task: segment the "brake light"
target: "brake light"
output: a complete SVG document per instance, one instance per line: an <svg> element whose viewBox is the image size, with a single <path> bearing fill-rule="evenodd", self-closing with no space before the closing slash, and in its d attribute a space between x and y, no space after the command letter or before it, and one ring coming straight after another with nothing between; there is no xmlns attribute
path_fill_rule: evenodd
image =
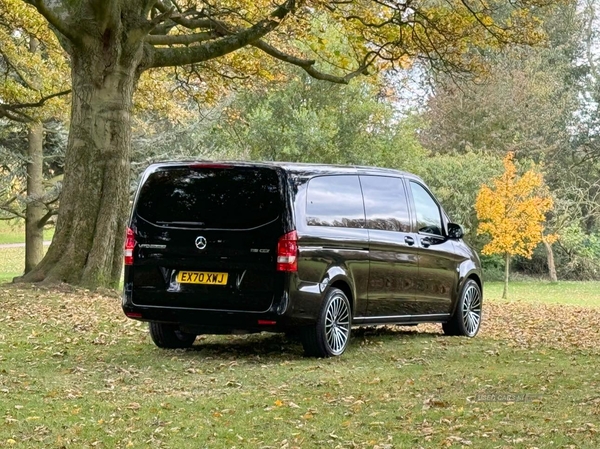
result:
<svg viewBox="0 0 600 449"><path fill-rule="evenodd" d="M276 321L272 320L258 320L258 325L265 326L272 326L277 324Z"/></svg>
<svg viewBox="0 0 600 449"><path fill-rule="evenodd" d="M132 229L128 227L126 233L126 237L124 249L124 265L133 265L133 252L135 245L135 235Z"/></svg>
<svg viewBox="0 0 600 449"><path fill-rule="evenodd" d="M189 168L195 168L193 169L200 168L224 168L222 169L228 168L232 168L232 166L227 164L220 163L204 162L200 162L202 163L198 163L190 164Z"/></svg>
<svg viewBox="0 0 600 449"><path fill-rule="evenodd" d="M286 234L279 238L277 246L277 271L297 272L298 242L297 244L298 238L295 230Z"/></svg>

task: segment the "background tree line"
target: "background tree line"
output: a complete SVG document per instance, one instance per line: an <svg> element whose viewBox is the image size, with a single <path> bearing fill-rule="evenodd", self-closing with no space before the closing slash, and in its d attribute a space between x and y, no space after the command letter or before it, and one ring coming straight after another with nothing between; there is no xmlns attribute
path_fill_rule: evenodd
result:
<svg viewBox="0 0 600 449"><path fill-rule="evenodd" d="M600 148L598 144L600 80L598 76L598 9L593 0L558 2L541 10L540 29L523 22L520 36L504 34L492 46L476 33L462 51L455 54L438 42L431 48L406 47L404 54L382 55L373 66L380 76L367 78L355 76L365 70L346 55L356 54L356 43L334 17L319 13L303 20L304 30L291 47L318 56L310 67L300 64L275 67L268 61L236 56L165 70L146 72L139 81L133 117L130 192L141 170L152 161L170 159L250 159L376 165L408 170L425 178L454 220L464 225L469 238L480 250L487 241L476 234L477 220L474 205L480 186L501 173L503 157L513 151L521 172L536 165L543 173L556 205L548 217L548 227L560 237L550 248L555 254L559 279L600 279ZM5 82L0 94L0 152L1 156L0 218L25 217L30 204L43 205L36 227L53 220L60 191L69 123L65 113L69 98L68 65L59 38L42 26L43 19L20 0L0 0L0 64ZM547 272L547 249L541 245L531 260L516 259L515 270L539 276ZM37 177L43 190L27 191L27 168L36 160L28 145L37 141L44 161ZM485 256L487 278L502 277L502 257ZM340 78L353 73L349 85L331 83L327 76ZM510 12L499 7L488 19L494 21ZM35 124L41 124L41 137L36 141L30 132ZM461 17L449 14L447 20L454 20L468 30ZM171 26L179 25L185 17L185 7ZM40 261L39 254L27 265L28 270ZM45 82L38 87L31 79L34 75ZM435 51L447 51L440 59L435 56ZM276 39L284 39L287 28ZM373 39L391 38L377 34ZM372 34L377 28L364 27Z"/></svg>

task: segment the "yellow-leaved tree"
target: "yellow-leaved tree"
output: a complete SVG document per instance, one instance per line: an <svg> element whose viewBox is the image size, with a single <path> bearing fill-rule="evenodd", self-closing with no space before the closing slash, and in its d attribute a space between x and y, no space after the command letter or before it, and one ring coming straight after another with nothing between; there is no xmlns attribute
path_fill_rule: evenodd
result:
<svg viewBox="0 0 600 449"><path fill-rule="evenodd" d="M553 203L543 179L542 173L532 169L519 176L514 162L514 153L509 152L503 162L505 170L503 174L492 180L492 186L482 185L476 200L475 208L480 223L478 227L478 234L488 234L491 239L482 250L482 254L502 254L505 258L505 283L502 297L507 298L510 262L512 256L519 255L530 259L534 249L542 240L549 241L555 240L555 236L543 235L546 213L552 209Z"/></svg>

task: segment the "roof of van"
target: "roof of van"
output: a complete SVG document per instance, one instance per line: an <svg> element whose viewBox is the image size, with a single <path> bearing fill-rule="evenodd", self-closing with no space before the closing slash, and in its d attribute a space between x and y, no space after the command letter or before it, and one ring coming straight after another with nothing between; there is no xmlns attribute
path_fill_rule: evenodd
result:
<svg viewBox="0 0 600 449"><path fill-rule="evenodd" d="M420 179L419 177L411 173L393 169L369 166L304 163L268 161L185 161L168 161L155 163L149 166L156 170L161 167L170 166L189 166L224 167L229 166L252 167L279 167L289 172L301 175L311 175L323 173L347 173L360 174L400 175Z"/></svg>

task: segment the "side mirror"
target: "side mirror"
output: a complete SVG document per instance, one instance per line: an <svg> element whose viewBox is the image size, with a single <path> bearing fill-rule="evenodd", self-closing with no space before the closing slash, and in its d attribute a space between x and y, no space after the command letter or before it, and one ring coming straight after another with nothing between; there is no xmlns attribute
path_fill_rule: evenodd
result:
<svg viewBox="0 0 600 449"><path fill-rule="evenodd" d="M448 237L451 239L458 239L456 240L463 238L464 234L464 232L461 226L457 224L453 223L448 223Z"/></svg>

